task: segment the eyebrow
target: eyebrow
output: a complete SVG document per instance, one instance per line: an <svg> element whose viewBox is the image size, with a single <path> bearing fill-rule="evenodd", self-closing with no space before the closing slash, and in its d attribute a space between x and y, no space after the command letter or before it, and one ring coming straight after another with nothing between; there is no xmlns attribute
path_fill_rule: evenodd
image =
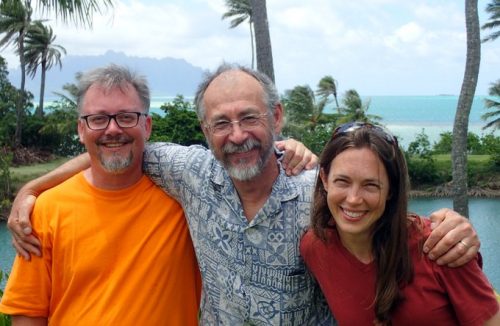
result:
<svg viewBox="0 0 500 326"><path fill-rule="evenodd" d="M259 114L261 113L254 108L247 108L245 109L237 115L237 117L238 119L245 116L252 114ZM212 121L221 120L230 120L227 116L226 114L217 114L213 117Z"/></svg>

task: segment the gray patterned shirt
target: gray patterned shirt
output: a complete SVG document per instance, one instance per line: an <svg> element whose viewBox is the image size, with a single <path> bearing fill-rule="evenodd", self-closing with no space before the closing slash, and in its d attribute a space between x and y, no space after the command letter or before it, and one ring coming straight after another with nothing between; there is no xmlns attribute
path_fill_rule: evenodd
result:
<svg viewBox="0 0 500 326"><path fill-rule="evenodd" d="M225 170L207 149L201 146L185 146L163 143L154 143L147 146L144 158L144 169L153 181L181 203L187 219L203 279L203 292L200 321L201 325L329 325L334 323L321 291L307 270L299 253L299 241L308 224L315 175L315 171L307 171L296 177L287 177L282 169L273 186L270 197L251 222L246 219L238 194Z"/></svg>

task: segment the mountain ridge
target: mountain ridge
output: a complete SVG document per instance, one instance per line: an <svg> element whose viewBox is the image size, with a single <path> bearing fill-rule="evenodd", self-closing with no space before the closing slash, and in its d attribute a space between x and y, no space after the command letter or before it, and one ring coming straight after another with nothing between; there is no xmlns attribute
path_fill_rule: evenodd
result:
<svg viewBox="0 0 500 326"><path fill-rule="evenodd" d="M46 74L45 98L49 99L58 97L53 92L62 92L62 86L67 83L75 83L75 74L86 70L103 66L113 63L120 65L124 65L146 77L148 81L152 96L174 96L179 94L189 98L194 95L196 88L206 70L191 64L185 60L181 59L166 57L160 59L147 57L129 56L122 52L117 52L109 49L104 55L71 55L65 56L62 60L62 70L57 66L52 67ZM26 89L32 93L38 99L40 84L40 70L33 80L28 75L26 78ZM14 86L19 88L20 82L20 67L9 70L9 79Z"/></svg>

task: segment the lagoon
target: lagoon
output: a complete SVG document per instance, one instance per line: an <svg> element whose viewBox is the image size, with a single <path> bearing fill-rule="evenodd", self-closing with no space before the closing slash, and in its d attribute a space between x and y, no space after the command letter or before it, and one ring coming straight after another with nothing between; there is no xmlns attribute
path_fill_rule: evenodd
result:
<svg viewBox="0 0 500 326"><path fill-rule="evenodd" d="M478 233L481 241L481 253L483 257L483 268L490 281L498 291L500 288L500 208L500 199L492 199L472 198L469 203L471 221ZM451 199L445 198L419 198L410 200L410 210L418 214L427 216L435 210L444 207L452 207L452 203ZM6 222L0 222L0 269L9 272L14 258L14 252L10 243L10 235L6 227ZM0 287L4 288L4 284L0 284Z"/></svg>
<svg viewBox="0 0 500 326"><path fill-rule="evenodd" d="M454 119L459 96L449 95L436 95L434 96L370 96L362 97L363 103L369 103L368 114L374 114L382 117L381 123L385 125L388 129L398 137L398 142L407 150L409 143L415 140L417 134L420 134L424 129L426 136L428 134L431 145L439 140L440 134L446 131L452 132ZM469 131L474 133L481 137L494 131L491 130L483 130L482 128L486 123L480 118L486 111L484 104L485 96L475 96L472 106L469 118ZM174 97L161 96L151 98L151 111L163 115L164 113L160 108L162 104L173 100ZM330 104L325 110L326 113L331 113L337 110ZM495 131L493 135L500 136L500 131ZM185 97L185 100L190 101L193 97Z"/></svg>

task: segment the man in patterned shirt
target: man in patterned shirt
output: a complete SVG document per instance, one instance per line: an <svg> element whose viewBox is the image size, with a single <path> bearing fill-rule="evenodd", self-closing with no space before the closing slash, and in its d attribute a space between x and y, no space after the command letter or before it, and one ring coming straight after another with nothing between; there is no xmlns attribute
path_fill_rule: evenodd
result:
<svg viewBox="0 0 500 326"><path fill-rule="evenodd" d="M330 325L334 322L318 286L307 270L299 254L298 243L309 222L310 205L315 172L307 171L297 176L287 176L281 166L281 155L273 146L274 139L280 133L283 120L283 109L279 101L279 96L272 82L264 74L243 67L224 64L200 84L195 99L199 119L211 150L198 146L187 147L173 144L157 143L148 145L144 158L145 173L183 205L193 241L203 281L203 293L200 318L200 325ZM462 263L477 253L479 242L470 224L453 211L442 211L436 215L446 219L440 226L441 232L452 230L438 245L441 253L450 248L446 243L452 243L452 249L443 257ZM467 243L469 247L454 246L460 239Z"/></svg>

